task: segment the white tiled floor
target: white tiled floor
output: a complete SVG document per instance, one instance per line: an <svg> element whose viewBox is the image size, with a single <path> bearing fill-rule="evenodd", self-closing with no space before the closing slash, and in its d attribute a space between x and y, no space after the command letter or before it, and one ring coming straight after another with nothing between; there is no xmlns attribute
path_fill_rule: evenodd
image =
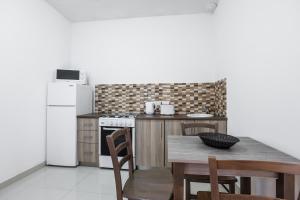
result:
<svg viewBox="0 0 300 200"><path fill-rule="evenodd" d="M72 168L50 167L44 167L36 172L0 190L0 200L115 200L115 184L112 170L105 170L97 168L82 167ZM128 176L125 170L122 174L123 179L126 180Z"/></svg>
<svg viewBox="0 0 300 200"><path fill-rule="evenodd" d="M107 170L89 167L66 168L56 167L45 167L30 175L0 190L0 200L116 200L114 178L112 170ZM209 189L209 185L203 185L192 186L192 190L205 190ZM124 171L122 173L122 177L125 183L128 176L128 172Z"/></svg>

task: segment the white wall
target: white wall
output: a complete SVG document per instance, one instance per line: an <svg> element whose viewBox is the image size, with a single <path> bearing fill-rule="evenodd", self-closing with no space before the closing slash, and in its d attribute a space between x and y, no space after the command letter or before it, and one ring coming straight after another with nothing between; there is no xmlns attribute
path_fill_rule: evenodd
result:
<svg viewBox="0 0 300 200"><path fill-rule="evenodd" d="M229 133L242 136L250 136L296 157L300 158L299 144L300 138L300 128L299 124L300 120L300 106L299 102L300 94L300 36L300 0L221 0L214 16L214 21L216 38L215 42L216 52L218 59L216 63L217 69L217 77L228 77L228 103Z"/></svg>
<svg viewBox="0 0 300 200"><path fill-rule="evenodd" d="M300 105L298 104L300 79L300 36L300 0L221 0L214 16L206 14L141 18L78 23L72 24L72 39L71 60L72 64L89 72L92 84L99 83L196 82L212 81L224 77L228 77L228 104L229 132L235 135L250 136L300 158L299 143L299 121ZM70 31L70 24L42 0L1 0L0 5L0 64L1 68L0 79L0 122L0 183L17 174L45 160L45 112L46 82L51 79L52 70L68 62L68 50Z"/></svg>
<svg viewBox="0 0 300 200"><path fill-rule="evenodd" d="M214 80L213 59L211 41L212 43L212 16L209 14L198 14L194 15L184 15L127 19L77 23L72 25L72 42L71 61L73 65L88 71L91 79L91 84L106 83L141 83L164 82L202 82Z"/></svg>
<svg viewBox="0 0 300 200"><path fill-rule="evenodd" d="M46 85L47 81L51 80L53 70L59 66L68 63L68 55L70 39L70 23L60 15L43 0L0 0L0 67L1 71L0 76L0 139L0 183L32 167L45 161L45 125Z"/></svg>

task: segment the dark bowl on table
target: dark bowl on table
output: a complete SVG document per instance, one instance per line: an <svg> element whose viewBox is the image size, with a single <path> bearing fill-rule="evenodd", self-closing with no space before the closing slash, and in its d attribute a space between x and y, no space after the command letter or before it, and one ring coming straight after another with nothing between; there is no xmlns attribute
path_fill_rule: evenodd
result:
<svg viewBox="0 0 300 200"><path fill-rule="evenodd" d="M217 133L202 133L198 136L202 139L203 143L209 146L221 149L228 149L241 140L233 136L225 134Z"/></svg>

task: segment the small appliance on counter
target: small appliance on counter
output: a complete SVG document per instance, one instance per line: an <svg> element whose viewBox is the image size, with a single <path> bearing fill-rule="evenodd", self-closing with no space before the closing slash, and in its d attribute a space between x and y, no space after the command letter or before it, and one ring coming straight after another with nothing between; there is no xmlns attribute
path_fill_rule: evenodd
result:
<svg viewBox="0 0 300 200"><path fill-rule="evenodd" d="M163 104L161 105L160 106L160 114L163 115L173 115L175 114L175 110L174 105L167 104Z"/></svg>
<svg viewBox="0 0 300 200"><path fill-rule="evenodd" d="M148 101L150 102L145 102L145 114L147 114L151 115L155 113L155 109L156 105L155 107L155 102L152 102Z"/></svg>

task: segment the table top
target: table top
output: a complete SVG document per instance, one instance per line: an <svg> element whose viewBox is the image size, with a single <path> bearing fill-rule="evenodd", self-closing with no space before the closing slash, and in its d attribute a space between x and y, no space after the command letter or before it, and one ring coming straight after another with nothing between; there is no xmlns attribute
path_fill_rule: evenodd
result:
<svg viewBox="0 0 300 200"><path fill-rule="evenodd" d="M219 160L246 160L269 161L289 163L295 163L300 164L300 160L293 157L280 151L265 144L248 137L239 137L240 141L229 149L218 149L205 145L202 141L198 136L168 136L168 162L185 163L193 163L208 164L208 156L215 156Z"/></svg>

